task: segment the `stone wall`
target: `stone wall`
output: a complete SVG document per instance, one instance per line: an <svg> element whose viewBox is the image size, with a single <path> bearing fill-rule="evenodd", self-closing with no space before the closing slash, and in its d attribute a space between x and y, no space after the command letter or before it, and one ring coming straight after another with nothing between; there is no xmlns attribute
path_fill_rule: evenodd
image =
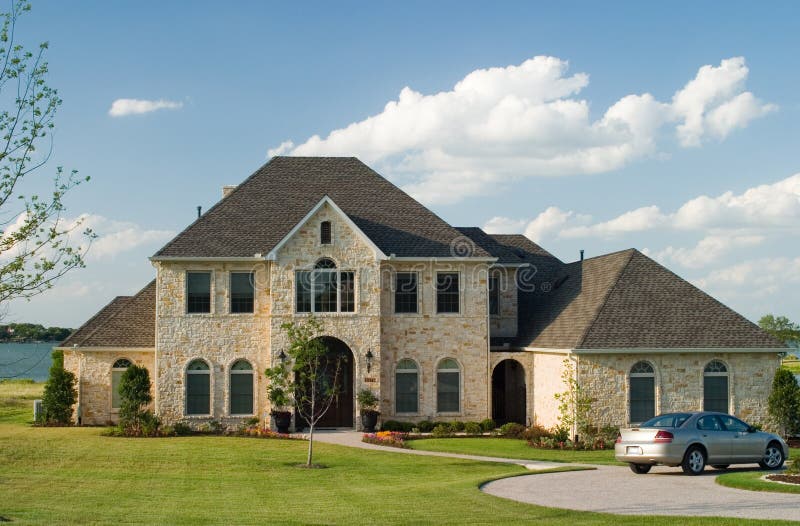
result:
<svg viewBox="0 0 800 526"><path fill-rule="evenodd" d="M118 410L112 409L112 366L118 359L125 358L137 365L146 367L150 373L151 383L154 386L154 351L144 351L140 349L131 349L121 348L113 351L73 350L64 350L64 365L65 369L75 374L78 381L78 404L81 415L81 423L85 425L104 425L118 422ZM77 422L78 412L78 407L74 407L73 417ZM152 394L156 393L154 387Z"/></svg>
<svg viewBox="0 0 800 526"><path fill-rule="evenodd" d="M254 416L263 416L265 410L266 390L263 374L268 364L265 359L269 345L270 292L268 284L266 263L207 263L161 262L156 264L158 275L157 279L156 366L157 389L156 394L156 411L166 424L182 420L194 425L213 419L228 425L235 425L247 417L231 417L230 412L229 388L230 366L238 359L248 360L254 369ZM206 361L211 369L211 414L207 416L186 416L185 411L185 371L190 361L200 358ZM186 314L186 271L212 271L212 305L210 314ZM229 279L231 271L255 272L255 284L254 313L230 313Z"/></svg>
<svg viewBox="0 0 800 526"><path fill-rule="evenodd" d="M381 392L381 411L383 420L394 419L403 421L438 420L481 420L489 416L488 393L487 292L486 265L472 262L423 262L417 263L389 261L382 265L383 292L381 302L383 313L380 336L382 344L381 383L385 387ZM420 369L419 412L415 414L396 414L394 404L394 374L397 363L405 357L414 360ZM461 367L460 411L456 413L437 413L437 397L436 369L438 364L444 358L455 358ZM394 273L398 271L414 271L418 273L419 308L416 314L394 314ZM460 312L456 314L436 314L435 274L440 271L459 271Z"/></svg>
<svg viewBox="0 0 800 526"><path fill-rule="evenodd" d="M713 359L719 359L727 365L729 377L729 412L750 423L764 423L767 418L767 402L774 373L779 364L779 359L775 353L727 353L723 352L677 353L653 353L636 354L601 354L580 356L578 377L581 385L595 399L593 420L600 424L629 425L629 371L636 362L643 360L649 362L655 370L656 402L655 414L674 411L694 411L703 409L703 373L705 365Z"/></svg>
<svg viewBox="0 0 800 526"><path fill-rule="evenodd" d="M518 328L518 289L516 281L516 268L509 268L495 267L490 270L491 275L498 277L500 288L499 314L490 316L490 323L491 337L513 337L517 336Z"/></svg>

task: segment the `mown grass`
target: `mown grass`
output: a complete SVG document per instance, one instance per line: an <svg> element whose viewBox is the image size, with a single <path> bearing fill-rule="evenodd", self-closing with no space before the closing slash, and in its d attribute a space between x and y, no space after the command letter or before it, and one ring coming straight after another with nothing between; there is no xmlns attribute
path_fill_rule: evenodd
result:
<svg viewBox="0 0 800 526"><path fill-rule="evenodd" d="M506 458L555 462L568 462L592 464L617 465L625 465L615 460L613 450L582 451L541 449L529 447L525 440L502 438L431 438L427 439L411 440L407 442L411 449Z"/></svg>
<svg viewBox="0 0 800 526"><path fill-rule="evenodd" d="M33 400L37 399L41 399L44 385L42 382L36 383L30 380L0 380L0 424L5 423L20 423L18 424L31 423L33 420Z"/></svg>
<svg viewBox="0 0 800 526"><path fill-rule="evenodd" d="M102 436L102 428L35 428L25 424L31 419L29 397L40 396L33 388L0 386L0 518L19 524L145 523L152 524L478 524L547 522L554 524L675 524L725 524L731 519L622 516L580 512L527 505L487 495L477 490L481 482L526 473L520 466L356 449L317 443L315 460L326 465L328 469L306 470L295 467L304 460L306 442L210 436L152 439L127 439Z"/></svg>
<svg viewBox="0 0 800 526"><path fill-rule="evenodd" d="M768 482L761 479L764 474L773 472L764 472L760 471L754 472L736 472L724 474L717 477L716 482L723 486L754 491L778 492L783 493L796 493L800 494L800 485L779 484L774 482Z"/></svg>
<svg viewBox="0 0 800 526"><path fill-rule="evenodd" d="M791 358L785 358L782 362L782 366L790 371L794 374L800 374L800 360L792 356Z"/></svg>

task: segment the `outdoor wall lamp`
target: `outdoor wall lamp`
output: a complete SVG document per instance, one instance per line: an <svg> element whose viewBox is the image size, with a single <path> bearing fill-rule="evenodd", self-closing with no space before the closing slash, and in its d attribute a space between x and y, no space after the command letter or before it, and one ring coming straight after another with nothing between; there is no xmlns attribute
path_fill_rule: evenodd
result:
<svg viewBox="0 0 800 526"><path fill-rule="evenodd" d="M282 350L281 350L278 356L281 362L281 363L285 363L287 357L286 353Z"/></svg>
<svg viewBox="0 0 800 526"><path fill-rule="evenodd" d="M369 348L365 356L366 357L366 361L367 371L369 373L371 369L373 357L374 357Z"/></svg>

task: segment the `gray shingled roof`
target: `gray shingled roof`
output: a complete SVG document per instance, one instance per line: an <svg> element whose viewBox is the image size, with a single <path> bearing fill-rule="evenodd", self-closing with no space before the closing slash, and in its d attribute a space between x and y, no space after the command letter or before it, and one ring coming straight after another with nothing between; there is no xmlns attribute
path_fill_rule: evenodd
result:
<svg viewBox="0 0 800 526"><path fill-rule="evenodd" d="M356 158L332 157L274 157L202 216L157 252L156 257L250 257L257 253L266 254L327 194L386 255L394 254L399 257L451 257L451 244L460 237L461 233ZM473 257L488 257L488 253L478 246Z"/></svg>
<svg viewBox="0 0 800 526"><path fill-rule="evenodd" d="M120 296L115 298L95 315L60 344L61 347L131 347L155 348L155 324L156 288L154 279L134 296Z"/></svg>
<svg viewBox="0 0 800 526"><path fill-rule="evenodd" d="M751 322L636 250L631 249L564 265L553 282L561 285L551 291L520 295L520 318L521 336L508 342L519 347L593 349L656 348L779 348L784 346Z"/></svg>

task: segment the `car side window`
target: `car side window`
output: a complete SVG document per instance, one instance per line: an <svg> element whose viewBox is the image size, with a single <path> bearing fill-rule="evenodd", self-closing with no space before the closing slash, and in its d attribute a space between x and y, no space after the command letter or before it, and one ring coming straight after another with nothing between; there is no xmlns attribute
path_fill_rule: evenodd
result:
<svg viewBox="0 0 800 526"><path fill-rule="evenodd" d="M697 423L697 429L705 431L721 431L722 429L718 419L716 416L707 415L700 418Z"/></svg>
<svg viewBox="0 0 800 526"><path fill-rule="evenodd" d="M728 431L742 432L746 432L749 430L749 426L747 424L736 418L727 416L721 418L723 424Z"/></svg>

